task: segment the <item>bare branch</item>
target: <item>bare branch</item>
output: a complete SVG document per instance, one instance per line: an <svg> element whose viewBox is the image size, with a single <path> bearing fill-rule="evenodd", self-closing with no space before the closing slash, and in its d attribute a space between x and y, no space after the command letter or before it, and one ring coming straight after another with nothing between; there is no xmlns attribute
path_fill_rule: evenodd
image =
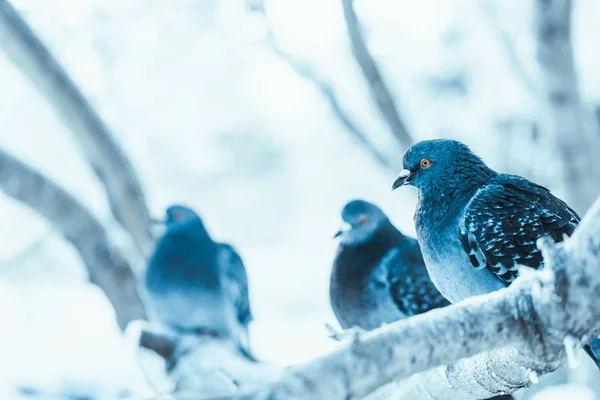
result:
<svg viewBox="0 0 600 400"><path fill-rule="evenodd" d="M56 109L67 125L76 141L80 144L87 160L107 191L111 209L115 217L130 234L139 250L145 255L149 251L152 244L149 221L149 214L142 189L134 170L127 157L118 144L109 129L62 67L31 29L7 0L0 0L0 47L8 57L33 83L36 88Z"/></svg>
<svg viewBox="0 0 600 400"><path fill-rule="evenodd" d="M43 217L74 246L79 253L88 271L90 281L100 287L114 307L119 326L123 329L129 321L146 317L137 290L137 281L129 264L116 247L113 247L103 226L84 205L51 180L23 163L0 148L0 188L8 195L32 208Z"/></svg>
<svg viewBox="0 0 600 400"><path fill-rule="evenodd" d="M354 9L354 0L342 0L343 10L350 42L353 54L367 82L371 94L383 118L388 125L393 136L399 144L401 148L406 149L413 143L413 139L410 134L402 118L391 93L384 81L382 75L365 42L357 15Z"/></svg>
<svg viewBox="0 0 600 400"><path fill-rule="evenodd" d="M537 41L537 58L540 66L542 82L544 115L542 121L542 128L544 135L550 142L551 151L555 153L560 166L559 176L552 177L554 181L563 186L562 191L570 204L577 210L585 211L595 198L595 189L600 178L600 166L597 161L597 153L600 148L597 135L587 131L584 121L571 43L571 13L572 9L570 0L535 0L535 22Z"/></svg>
<svg viewBox="0 0 600 400"><path fill-rule="evenodd" d="M265 22L267 26L267 40L270 46L278 56L282 58L296 73L314 84L329 104L332 112L346 129L367 151L384 169L397 172L389 158L379 151L364 132L353 122L351 117L343 108L335 93L333 86L319 75L308 63L298 59L288 52L283 49L278 43L267 16L263 11Z"/></svg>

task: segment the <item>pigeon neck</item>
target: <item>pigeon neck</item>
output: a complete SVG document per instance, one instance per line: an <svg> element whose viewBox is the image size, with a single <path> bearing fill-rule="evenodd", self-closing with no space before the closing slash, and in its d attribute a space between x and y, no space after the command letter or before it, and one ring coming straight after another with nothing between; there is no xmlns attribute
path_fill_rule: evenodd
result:
<svg viewBox="0 0 600 400"><path fill-rule="evenodd" d="M417 228L423 219L440 226L453 219L467 203L478 189L496 175L498 174L483 164L474 168L462 169L458 168L452 173L445 175L443 179L437 182L431 182L431 184L419 191L419 200L415 217L417 221Z"/></svg>

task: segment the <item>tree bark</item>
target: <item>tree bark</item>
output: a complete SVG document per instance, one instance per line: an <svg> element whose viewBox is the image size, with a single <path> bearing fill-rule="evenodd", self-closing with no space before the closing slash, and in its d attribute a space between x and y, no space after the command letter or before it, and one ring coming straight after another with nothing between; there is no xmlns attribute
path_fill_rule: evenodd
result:
<svg viewBox="0 0 600 400"><path fill-rule="evenodd" d="M151 221L141 185L132 166L107 126L66 72L23 19L7 0L0 0L0 47L12 61L57 111L64 120L76 141L80 144L85 157L106 189L111 209L115 217L131 235L137 247L143 255L148 254L152 245L152 240L149 221Z"/></svg>
<svg viewBox="0 0 600 400"><path fill-rule="evenodd" d="M0 148L0 188L9 196L30 207L43 217L75 247L85 264L91 282L99 286L104 292L114 308L118 324L122 330L130 320L145 318L145 312L137 290L137 281L130 265L118 249L110 243L109 237L103 226L83 204L51 180L4 151Z"/></svg>
<svg viewBox="0 0 600 400"><path fill-rule="evenodd" d="M342 0L343 11L352 51L355 58L366 80L370 92L383 118L389 127L392 134L402 149L405 150L413 143L413 139L408 130L401 116L391 92L386 85L378 66L371 54L363 37L361 26L354 8L354 0Z"/></svg>

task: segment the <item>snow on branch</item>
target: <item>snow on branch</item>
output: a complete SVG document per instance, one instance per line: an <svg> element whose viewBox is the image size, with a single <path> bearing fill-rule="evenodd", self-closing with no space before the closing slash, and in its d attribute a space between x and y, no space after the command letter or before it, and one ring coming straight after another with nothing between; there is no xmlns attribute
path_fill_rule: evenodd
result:
<svg viewBox="0 0 600 400"><path fill-rule="evenodd" d="M111 244L108 235L103 226L84 205L58 185L48 178L1 149L0 150L0 188L7 195L30 207L43 217L74 246L79 253L88 271L90 280L102 289L115 309L118 324L123 330L130 320L145 318L145 312L137 291L137 284L131 266L118 249Z"/></svg>
<svg viewBox="0 0 600 400"><path fill-rule="evenodd" d="M150 218L141 185L129 160L118 144L107 126L60 64L13 7L7 0L0 0L0 48L8 57L34 85L37 90L54 106L83 150L85 157L106 189L112 211L115 217L129 233L142 254L147 254L152 244L152 240L149 222Z"/></svg>
<svg viewBox="0 0 600 400"><path fill-rule="evenodd" d="M258 391L223 397L221 399L356 399L365 397L387 384L397 382L394 398L468 399L513 392L536 381L538 376L556 369L581 346L600 332L600 310L595 301L600 295L600 197L585 217L573 237L558 245L549 238L540 239L539 244L544 254L545 270L525 272L511 287L483 296L475 297L450 306L396 322L359 336L352 342L331 353L304 364L286 369L277 381Z"/></svg>
<svg viewBox="0 0 600 400"><path fill-rule="evenodd" d="M351 47L354 56L366 80L370 92L383 118L388 125L392 134L402 149L406 149L413 143L413 139L408 130L403 120L390 90L386 85L378 66L368 48L363 35L359 20L354 8L354 0L342 0L343 11Z"/></svg>
<svg viewBox="0 0 600 400"><path fill-rule="evenodd" d="M181 335L167 327L159 324L142 321L133 321L128 328L128 334L136 337L137 343L140 347L153 351L165 360L167 373L175 388L173 393L167 396L159 396L154 399L207 399L217 396L227 395L253 390L271 383L280 375L281 369L277 366L262 362L258 362L246 352L241 350L238 344L228 338L220 337L208 334L187 334Z"/></svg>

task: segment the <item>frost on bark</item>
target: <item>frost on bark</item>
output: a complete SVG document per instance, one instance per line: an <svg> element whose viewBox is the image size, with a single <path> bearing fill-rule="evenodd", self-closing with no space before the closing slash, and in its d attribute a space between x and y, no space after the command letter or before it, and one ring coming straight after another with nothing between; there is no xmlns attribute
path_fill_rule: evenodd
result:
<svg viewBox="0 0 600 400"><path fill-rule="evenodd" d="M129 263L117 248L113 246L103 226L84 205L51 180L4 151L0 148L0 188L5 194L30 207L43 217L75 247L86 267L91 281L102 289L114 308L118 324L123 330L129 321L146 317L138 294L136 278Z"/></svg>
<svg viewBox="0 0 600 400"><path fill-rule="evenodd" d="M149 223L150 218L141 185L130 162L105 123L56 59L7 0L0 0L0 48L21 72L26 76L62 117L77 143L81 146L84 156L106 189L111 209L115 217L129 233L141 253L145 255L149 252L152 242Z"/></svg>

